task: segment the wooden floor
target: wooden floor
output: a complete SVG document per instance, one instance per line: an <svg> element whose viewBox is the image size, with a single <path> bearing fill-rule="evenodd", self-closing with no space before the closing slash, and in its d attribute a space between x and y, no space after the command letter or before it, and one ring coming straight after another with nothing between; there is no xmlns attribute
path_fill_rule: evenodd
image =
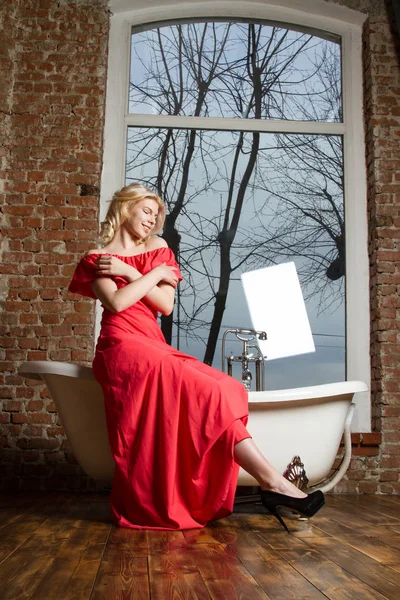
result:
<svg viewBox="0 0 400 600"><path fill-rule="evenodd" d="M294 599L373 600L400 600L400 501L399 497L365 496L328 496L326 506L310 521L287 521L292 532L289 536L275 520L256 505L241 507L230 517L211 524L206 529L178 532L136 531L116 528L110 523L107 496L99 494L31 494L3 497L0 501L0 600L29 598L44 600L120 600L125 599L150 600L223 600Z"/></svg>

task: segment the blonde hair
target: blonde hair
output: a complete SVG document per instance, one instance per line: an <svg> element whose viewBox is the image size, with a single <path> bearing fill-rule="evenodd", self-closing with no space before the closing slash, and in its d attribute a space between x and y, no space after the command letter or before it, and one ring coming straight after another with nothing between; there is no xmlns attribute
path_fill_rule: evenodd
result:
<svg viewBox="0 0 400 600"><path fill-rule="evenodd" d="M138 183L133 183L117 191L112 198L105 220L101 224L100 229L99 242L103 245L107 245L113 238L116 232L123 223L129 218L131 208L139 202L146 199L154 200L157 204L159 209L156 221L155 226L151 231L151 235L158 233L162 230L165 219L165 205L159 196L143 185ZM150 238L150 234L141 240L143 242Z"/></svg>

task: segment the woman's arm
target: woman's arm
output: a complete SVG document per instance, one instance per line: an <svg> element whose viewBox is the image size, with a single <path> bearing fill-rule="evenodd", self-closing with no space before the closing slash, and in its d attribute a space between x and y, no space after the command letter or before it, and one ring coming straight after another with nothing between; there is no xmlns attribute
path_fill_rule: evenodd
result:
<svg viewBox="0 0 400 600"><path fill-rule="evenodd" d="M178 283L178 279L174 272L176 268L170 267L164 270L159 282L145 294L135 300L135 302L139 299L145 297L151 306L163 314L168 315L173 311L175 289ZM101 277L122 277L130 283L136 282L144 276L134 267L121 260L116 256L104 254L99 256L96 261L97 267L97 274ZM120 294L113 300L120 301ZM108 306L111 310L116 310L116 306L112 307ZM98 297L98 292L94 289L93 290ZM141 293L141 288L137 288L138 292ZM159 244L160 240L156 239L156 243ZM116 285L113 291L117 290ZM125 310L126 307L119 310Z"/></svg>
<svg viewBox="0 0 400 600"><path fill-rule="evenodd" d="M175 284L166 283L162 281L146 295L146 299L151 305L151 306L164 315L168 315L172 313L174 307L175 293L176 286L178 283L178 279Z"/></svg>
<svg viewBox="0 0 400 600"><path fill-rule="evenodd" d="M177 277L175 282L171 280L168 284L165 280L161 281L144 296L147 302L158 311L165 315L169 315L172 311L174 306L175 293L175 289L178 283ZM132 270L125 275L126 279L131 282L135 281L144 276L132 266L126 265Z"/></svg>
<svg viewBox="0 0 400 600"><path fill-rule="evenodd" d="M166 283L165 281L161 281L145 295L145 297L149 304L158 311L165 315L167 315L171 313L173 309L175 296L175 290L178 283L177 278L175 282ZM135 281L142 277L142 274L132 266L124 263L127 269L124 275L124 278L131 282Z"/></svg>
<svg viewBox="0 0 400 600"><path fill-rule="evenodd" d="M176 269L167 265L159 265L145 275L141 275L137 270L116 258L108 256L110 266L104 266L99 268L100 277L92 282L92 289L103 305L113 312L120 312L127 309L138 301L145 297L155 309L166 315L172 312L174 301L174 289L178 282L178 278L174 272ZM116 283L108 277L101 277L102 274L123 276L132 282L118 290ZM159 282L163 282L159 288Z"/></svg>

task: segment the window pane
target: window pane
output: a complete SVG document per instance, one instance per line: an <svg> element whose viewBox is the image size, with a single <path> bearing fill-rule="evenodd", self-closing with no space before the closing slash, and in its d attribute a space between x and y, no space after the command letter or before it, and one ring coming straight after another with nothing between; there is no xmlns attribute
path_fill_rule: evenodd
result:
<svg viewBox="0 0 400 600"><path fill-rule="evenodd" d="M167 205L167 218L164 236L177 255L184 275L173 317L172 343L181 350L221 368L221 338L225 328L252 327L239 277L242 272L294 259L298 271L317 349L315 354L267 362L267 389L306 385L345 379L345 269L342 141L340 136L289 135L168 129L129 128L128 140L126 180L143 182L160 193ZM241 354L241 345L229 341L226 351Z"/></svg>
<svg viewBox="0 0 400 600"><path fill-rule="evenodd" d="M129 97L129 112L162 115L302 120L307 121L342 122L341 79L341 57L339 40L326 39L309 33L258 23L196 22L185 24L174 24L132 33Z"/></svg>

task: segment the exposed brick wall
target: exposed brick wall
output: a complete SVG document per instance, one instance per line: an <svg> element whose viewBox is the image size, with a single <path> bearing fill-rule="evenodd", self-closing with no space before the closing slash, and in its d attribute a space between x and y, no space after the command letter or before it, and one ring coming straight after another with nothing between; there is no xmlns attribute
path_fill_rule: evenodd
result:
<svg viewBox="0 0 400 600"><path fill-rule="evenodd" d="M2 136L6 146L2 156L1 189L2 230L0 299L1 303L0 341L1 351L1 384L2 470L6 487L85 487L89 484L68 448L54 405L44 385L28 385L16 372L21 361L46 359L84 362L92 359L94 318L91 301L78 301L66 291L75 264L82 253L93 245L98 229L98 193L100 181L109 17L105 0L33 0L15 0L2 5L2 51L5 55L0 74L2 124Z"/></svg>
<svg viewBox="0 0 400 600"><path fill-rule="evenodd" d="M0 248L0 397L1 457L2 479L6 487L87 489L94 486L82 473L69 449L53 404L45 387L19 377L17 371L19 363L32 358L84 362L92 358L94 317L92 301L77 299L65 291L77 259L92 244L97 232L109 18L106 0L10 0L1 4L0 13L0 134L4 143L1 151L0 192L3 238ZM353 437L354 455L348 476L335 489L340 492L399 493L400 441L400 296L400 161L398 152L400 132L400 87L398 37L393 28L393 17L387 0L326 0L364 12L368 17L364 30L365 119L368 184L369 247L371 271L371 337L373 428L381 437Z"/></svg>
<svg viewBox="0 0 400 600"><path fill-rule="evenodd" d="M400 293L400 66L400 50L398 33L395 28L394 15L386 2L388 24L377 17L371 17L366 25L364 34L365 54L365 105L366 117L368 196L371 309L371 336L372 394L373 428L382 434L380 452L376 459L366 460L368 472L360 490L369 492L400 493Z"/></svg>
<svg viewBox="0 0 400 600"><path fill-rule="evenodd" d="M376 442L353 447L353 458L347 477L335 488L335 492L399 494L400 490L400 271L400 59L399 38L390 1L350 0L338 2L365 12L370 15L365 24L363 35L364 91L368 201L371 322L371 363L372 423L373 431L380 432Z"/></svg>

